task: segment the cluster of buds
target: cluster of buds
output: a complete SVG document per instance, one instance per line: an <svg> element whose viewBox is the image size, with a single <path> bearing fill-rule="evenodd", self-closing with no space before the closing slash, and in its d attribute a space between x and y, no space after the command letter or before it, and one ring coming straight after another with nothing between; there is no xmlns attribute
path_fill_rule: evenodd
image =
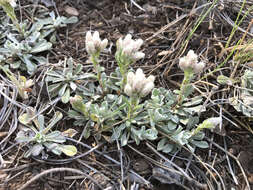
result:
<svg viewBox="0 0 253 190"><path fill-rule="evenodd" d="M98 54L105 49L108 43L108 40L106 39L102 40L101 41L100 36L98 31L95 31L93 34L93 36L89 30L86 34L86 42L85 40L86 46L86 50L90 56L91 55Z"/></svg>
<svg viewBox="0 0 253 190"><path fill-rule="evenodd" d="M138 95L136 96L144 97L149 94L154 87L154 83L155 77L152 75L151 75L147 78L146 78L144 73L143 73L142 69L138 68L135 74L133 72L129 72L127 76L127 84L125 85L124 92L129 96Z"/></svg>
<svg viewBox="0 0 253 190"><path fill-rule="evenodd" d="M124 39L120 38L117 42L117 52L119 52L124 56L131 60L131 61L135 62L143 58L144 58L145 54L144 53L139 51L140 48L143 43L143 40L141 39L133 40L131 35L129 33Z"/></svg>
<svg viewBox="0 0 253 190"><path fill-rule="evenodd" d="M191 68L194 72L194 73L198 73L202 71L203 71L204 67L205 67L205 63L203 62L198 62L198 55L193 52L195 51L191 50L187 53L187 55L181 58L180 58L179 62L179 66L184 72L187 69Z"/></svg>
<svg viewBox="0 0 253 190"><path fill-rule="evenodd" d="M4 6L2 5L10 4L13 8L16 7L17 3L16 5L16 0L0 0L0 5Z"/></svg>

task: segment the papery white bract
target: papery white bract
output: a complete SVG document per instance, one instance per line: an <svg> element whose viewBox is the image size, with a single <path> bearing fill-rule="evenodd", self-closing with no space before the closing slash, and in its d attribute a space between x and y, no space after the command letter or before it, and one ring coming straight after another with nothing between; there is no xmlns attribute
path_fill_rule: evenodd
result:
<svg viewBox="0 0 253 190"><path fill-rule="evenodd" d="M142 69L138 68L135 74L133 72L129 72L127 76L127 84L125 85L124 92L129 96L136 95L142 97L146 96L147 95L151 92L154 87L154 83L155 77L152 75L151 75L147 78L146 78L144 73L143 73Z"/></svg>
<svg viewBox="0 0 253 190"><path fill-rule="evenodd" d="M98 53L99 53L105 49L108 44L108 40L106 39L105 39L101 41L100 36L98 31L96 31L92 34L89 30L86 34L85 45L86 43L86 50L88 53L88 54L92 55Z"/></svg>
<svg viewBox="0 0 253 190"><path fill-rule="evenodd" d="M144 58L145 54L144 53L139 51L140 48L143 43L143 40L141 39L134 40L132 39L132 35L128 34L124 39L120 38L117 42L117 52L121 52L122 53L121 56L125 56L126 57L133 62L135 62L143 58Z"/></svg>
<svg viewBox="0 0 253 190"><path fill-rule="evenodd" d="M193 50L189 50L189 51L186 56L185 56L181 58L180 58L179 62L179 66L183 71L187 69L192 68L195 73L199 73L199 72L203 71L204 67L205 67L205 63L203 62L198 62L198 55L194 53L194 51Z"/></svg>

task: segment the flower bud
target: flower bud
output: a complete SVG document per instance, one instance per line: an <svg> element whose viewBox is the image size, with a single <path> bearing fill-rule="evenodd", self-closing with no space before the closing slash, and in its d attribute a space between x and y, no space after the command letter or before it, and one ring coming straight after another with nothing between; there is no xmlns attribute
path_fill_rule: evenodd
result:
<svg viewBox="0 0 253 190"><path fill-rule="evenodd" d="M137 61L145 57L145 54L141 52L136 52L135 55L134 53L132 57L134 61Z"/></svg>
<svg viewBox="0 0 253 190"><path fill-rule="evenodd" d="M103 50L107 47L108 43L108 41L109 40L105 39L101 42L101 49Z"/></svg>
<svg viewBox="0 0 253 190"><path fill-rule="evenodd" d="M134 44L134 51L138 51L142 45L143 44L143 40L141 39L139 39L135 41Z"/></svg>
<svg viewBox="0 0 253 190"><path fill-rule="evenodd" d="M198 55L193 52L195 51L191 50L187 53L187 56L185 56L181 58L180 58L179 62L179 66L183 71L190 68L193 69L194 73L198 73L202 71L203 71L204 67L205 67L205 63L203 62L198 62Z"/></svg>
<svg viewBox="0 0 253 190"><path fill-rule="evenodd" d="M199 72L203 71L203 70L205 67L205 63L203 62L198 62L200 63L196 63L194 68L193 68L195 73L199 73Z"/></svg>
<svg viewBox="0 0 253 190"><path fill-rule="evenodd" d="M128 84L127 83L124 89L125 94L129 95L127 96L132 96L132 87Z"/></svg>
<svg viewBox="0 0 253 190"><path fill-rule="evenodd" d="M132 35L128 34L124 39L120 38L118 39L117 44L117 52L123 53L119 55L122 56L126 56L123 58L128 57L126 58L132 62L135 62L141 59L145 56L145 54L139 51L138 51L143 43L143 40L139 39L138 40L134 40L132 39Z"/></svg>
<svg viewBox="0 0 253 190"><path fill-rule="evenodd" d="M154 87L154 82L150 82L152 81L148 82L144 85L144 87L141 91L140 95L142 96L140 97L144 97L150 93Z"/></svg>
<svg viewBox="0 0 253 190"><path fill-rule="evenodd" d="M186 55L188 61L193 64L197 63L198 59L197 53L196 55L193 50L189 50L188 55L187 53L187 57Z"/></svg>
<svg viewBox="0 0 253 190"><path fill-rule="evenodd" d="M90 54L91 54L96 51L94 43L92 41L88 41L86 44L86 49L89 55Z"/></svg>
<svg viewBox="0 0 253 190"><path fill-rule="evenodd" d="M147 81L152 82L156 81L155 80L155 76L151 75L147 78Z"/></svg>
<svg viewBox="0 0 253 190"><path fill-rule="evenodd" d="M213 128L217 126L221 123L222 123L222 118L220 117L213 117L206 120L213 126Z"/></svg>
<svg viewBox="0 0 253 190"><path fill-rule="evenodd" d="M120 48L123 48L129 46L132 42L132 35L131 34L127 34L124 40L123 39L123 44L121 45L125 46Z"/></svg>
<svg viewBox="0 0 253 190"><path fill-rule="evenodd" d="M104 50L106 47L108 43L108 41L109 40L105 39L102 41L101 42L100 36L98 31L95 31L93 34L93 36L89 30L86 34L86 38L85 41L86 45L86 49L88 53L88 54L93 55L91 54L99 53L99 52Z"/></svg>
<svg viewBox="0 0 253 190"><path fill-rule="evenodd" d="M142 97L143 97L150 93L151 91L154 87L154 83L155 77L152 75L147 78L146 78L144 73L143 73L142 69L138 68L135 74L133 72L129 72L127 76L127 83L124 89L124 91L128 96L132 96L134 94L138 96L138 95Z"/></svg>
<svg viewBox="0 0 253 190"><path fill-rule="evenodd" d="M131 86L132 86L135 78L135 74L133 72L129 72L127 76L127 83Z"/></svg>
<svg viewBox="0 0 253 190"><path fill-rule="evenodd" d="M133 89L136 91L140 91L142 89L145 82L145 76L142 70L143 69L138 68L136 72L134 81L133 82Z"/></svg>

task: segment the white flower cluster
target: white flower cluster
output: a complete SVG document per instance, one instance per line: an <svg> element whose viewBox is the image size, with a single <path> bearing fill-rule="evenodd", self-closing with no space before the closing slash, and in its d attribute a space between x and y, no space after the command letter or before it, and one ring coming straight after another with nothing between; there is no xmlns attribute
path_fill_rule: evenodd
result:
<svg viewBox="0 0 253 190"><path fill-rule="evenodd" d="M155 77L152 75L151 75L147 78L146 78L144 73L143 73L142 69L138 68L135 74L133 72L129 72L127 76L127 83L125 86L124 91L128 96L137 95L144 97L149 94L154 87L154 83Z"/></svg>
<svg viewBox="0 0 253 190"><path fill-rule="evenodd" d="M143 58L144 58L145 54L144 53L139 51L140 48L143 43L143 40L141 39L133 40L131 35L129 33L124 39L120 38L117 42L117 49L118 51L122 51L122 55L123 54L129 58L130 60L134 61L134 62L139 60Z"/></svg>
<svg viewBox="0 0 253 190"><path fill-rule="evenodd" d="M109 40L105 39L101 41L100 36L98 31L95 31L93 34L93 36L89 30L86 34L86 41L85 39L86 46L86 50L88 53L88 54L92 55L96 53L98 53L104 50L106 47L108 43L108 41Z"/></svg>
<svg viewBox="0 0 253 190"><path fill-rule="evenodd" d="M204 67L205 67L205 63L203 62L198 62L198 55L193 52L195 51L191 50L187 53L187 55L181 58L180 57L179 63L179 67L184 71L185 69L192 68L195 73L199 73L199 72L203 71Z"/></svg>
<svg viewBox="0 0 253 190"><path fill-rule="evenodd" d="M2 4L9 3L12 7L16 7L17 3L16 5L16 0L0 0L0 4Z"/></svg>

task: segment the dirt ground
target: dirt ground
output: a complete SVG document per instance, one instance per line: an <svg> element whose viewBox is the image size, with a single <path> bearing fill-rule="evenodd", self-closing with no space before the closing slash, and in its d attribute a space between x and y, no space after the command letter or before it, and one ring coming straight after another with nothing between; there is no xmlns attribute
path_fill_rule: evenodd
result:
<svg viewBox="0 0 253 190"><path fill-rule="evenodd" d="M205 98L213 100L213 104L208 107L204 115L207 119L223 110L223 116L227 118L224 122L222 130L211 132L206 130L206 140L211 144L209 149L198 149L193 155L184 150L171 154L164 154L153 149L155 142L142 142L138 147L134 142L120 149L114 144L103 142L96 143L92 138L85 141L73 142L77 145L78 151L82 154L95 147L94 151L82 157L45 159L32 157L28 159L22 157L25 148L15 143L15 134L9 137L4 146L0 145L0 154L6 162L6 167L0 170L0 189L18 190L33 177L39 174L43 174L25 189L47 190L68 189L79 190L105 189L109 190L116 189L146 190L153 189L161 190L169 189L173 190L186 189L228 189L245 190L253 187L253 155L252 120L245 117L228 104L222 104L222 108L217 102L229 98L233 92L232 88L219 85L216 80L218 75L222 72L229 76L234 72L234 76L240 77L244 68L240 66L235 67L234 59L230 57L223 66L224 70L216 72L207 76L202 83L197 84L202 91ZM178 66L179 58L187 53L191 48L200 55L201 59L206 62L205 72L198 76L197 80L214 69L226 60L230 52L229 47L232 47L245 35L244 43L253 39L252 24L253 14L252 10L245 18L231 39L229 38L235 21L242 5L242 1L219 1L212 5L216 1L198 0L89 0L55 0L55 6L48 6L41 0L41 5L50 10L54 10L61 15L69 17L77 15L79 21L57 32L57 42L49 54L49 61L53 64L66 57L72 57L76 63L82 63L87 71L91 70L91 65L87 60L87 55L85 47L85 35L87 31L99 31L102 38L107 38L109 42L109 51L102 54L102 63L108 74L116 68L116 64L113 53L116 49L115 44L117 39L131 33L134 39L140 38L144 40L142 49L146 56L134 65L133 69L142 68L146 73L156 75L156 86L172 89L178 88L183 78L183 73ZM86 176L67 170L60 170L64 168L81 169L86 172ZM179 175L172 169L171 162L178 166L186 175ZM0 132L0 140L4 139L9 130L7 125ZM253 1L246 1L243 10L243 14L253 5ZM64 120L59 125L72 125L72 121ZM212 8L205 18L201 19L208 8ZM20 0L21 5L31 4L30 0L24 3ZM225 47L227 40L231 40L229 46ZM78 132L82 133L82 129L75 128ZM43 172L49 172L45 176ZM62 105L58 105L61 110ZM122 182L122 173L124 177Z"/></svg>

